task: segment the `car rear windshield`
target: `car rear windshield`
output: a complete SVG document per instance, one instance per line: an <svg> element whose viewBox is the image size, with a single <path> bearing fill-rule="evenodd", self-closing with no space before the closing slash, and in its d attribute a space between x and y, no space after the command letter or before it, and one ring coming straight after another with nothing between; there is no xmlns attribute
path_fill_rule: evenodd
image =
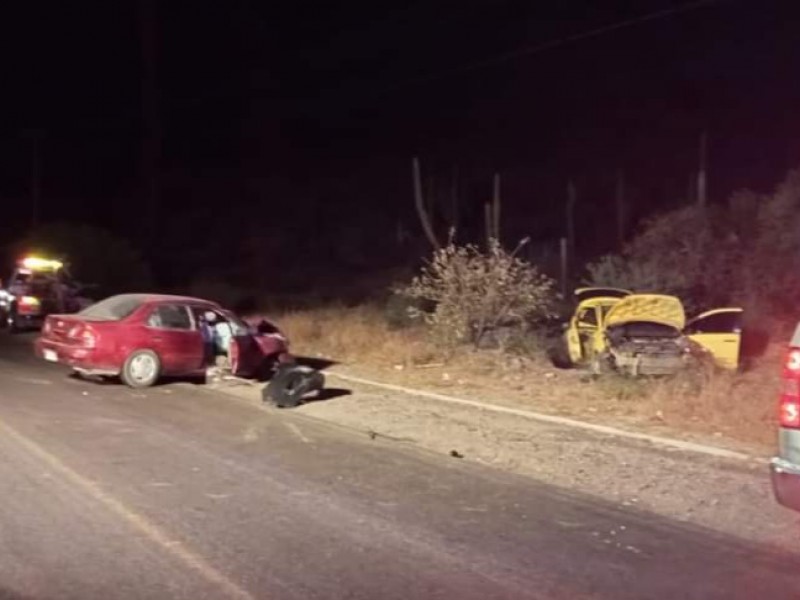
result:
<svg viewBox="0 0 800 600"><path fill-rule="evenodd" d="M119 296L113 296L88 307L78 314L83 318L94 320L118 321L126 318L138 309L144 302L144 298L140 296L124 295Z"/></svg>

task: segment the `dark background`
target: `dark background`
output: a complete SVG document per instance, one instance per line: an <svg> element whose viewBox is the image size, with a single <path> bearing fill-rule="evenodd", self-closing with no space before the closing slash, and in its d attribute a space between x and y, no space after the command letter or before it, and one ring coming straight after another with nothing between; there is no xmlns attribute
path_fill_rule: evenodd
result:
<svg viewBox="0 0 800 600"><path fill-rule="evenodd" d="M478 238L482 211L495 170L503 176L503 238L509 245L530 234L540 255L563 235L566 182L574 179L578 190L578 249L584 259L615 248L613 197L617 169L625 170L632 230L638 218L687 200L697 163L699 134L708 131L709 198L723 203L733 190L745 187L769 190L800 158L800 11L795 0L722 0L687 9L690 3L658 0L533 2L508 0L445 2L164 2L32 2L3 7L0 16L3 86L0 96L0 242L11 243L35 223L71 220L104 227L140 246L163 287L179 286L207 276L257 288L302 291L336 280L354 283L368 274L414 263L426 248L412 207L411 156L420 155L428 188L445 200L457 168L463 240ZM41 201L37 211L31 204L34 147L38 147ZM673 8L676 12L602 33L605 27ZM542 51L525 52L551 40L557 43ZM599 34L569 42L570 36L595 31ZM481 64L510 52L516 56Z"/></svg>

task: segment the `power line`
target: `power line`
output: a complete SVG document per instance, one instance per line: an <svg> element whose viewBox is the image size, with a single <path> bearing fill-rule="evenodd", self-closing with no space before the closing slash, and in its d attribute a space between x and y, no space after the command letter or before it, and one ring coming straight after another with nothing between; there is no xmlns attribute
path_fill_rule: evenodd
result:
<svg viewBox="0 0 800 600"><path fill-rule="evenodd" d="M590 30L552 40L536 45L523 47L498 55L422 77L410 79L395 85L375 91L379 94L422 84L500 64L525 56L530 56L559 47L580 41L601 36L608 33L673 16L678 14L687 13L708 6L727 1L728 0L697 0L680 6L661 10L617 22Z"/></svg>

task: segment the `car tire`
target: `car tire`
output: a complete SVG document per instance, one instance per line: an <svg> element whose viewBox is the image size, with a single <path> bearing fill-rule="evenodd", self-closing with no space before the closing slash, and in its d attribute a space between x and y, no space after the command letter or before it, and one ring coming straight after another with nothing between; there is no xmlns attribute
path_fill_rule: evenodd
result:
<svg viewBox="0 0 800 600"><path fill-rule="evenodd" d="M12 305L5 319L7 327L10 333L18 333L22 330L17 313L16 307Z"/></svg>
<svg viewBox="0 0 800 600"><path fill-rule="evenodd" d="M161 373L161 364L160 359L156 353L150 350L137 350L129 355L124 364L120 376L123 382L131 388L143 388L153 386L158 380Z"/></svg>
<svg viewBox="0 0 800 600"><path fill-rule="evenodd" d="M565 340L561 339L549 346L547 351L547 355L553 366L560 369L569 369L573 366Z"/></svg>
<svg viewBox="0 0 800 600"><path fill-rule="evenodd" d="M324 374L308 367L289 364L280 367L262 391L263 402L276 405L281 408L290 408L298 406L306 395L312 392L320 390L324 385Z"/></svg>

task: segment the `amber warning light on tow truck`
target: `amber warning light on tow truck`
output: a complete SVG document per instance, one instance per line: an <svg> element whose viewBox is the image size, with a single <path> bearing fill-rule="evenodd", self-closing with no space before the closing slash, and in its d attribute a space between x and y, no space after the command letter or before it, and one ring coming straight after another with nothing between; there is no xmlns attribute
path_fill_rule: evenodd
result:
<svg viewBox="0 0 800 600"><path fill-rule="evenodd" d="M64 267L62 261L48 259L32 256L28 256L20 261L21 266L27 269L34 270L49 270L56 271Z"/></svg>

